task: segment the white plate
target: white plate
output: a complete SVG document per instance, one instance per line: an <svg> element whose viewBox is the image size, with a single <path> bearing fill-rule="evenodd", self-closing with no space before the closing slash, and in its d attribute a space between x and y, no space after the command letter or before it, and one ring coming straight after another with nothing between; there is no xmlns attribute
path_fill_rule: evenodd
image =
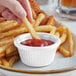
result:
<svg viewBox="0 0 76 76"><path fill-rule="evenodd" d="M72 66L76 65L76 47L75 46L74 52L74 56L70 57L67 58L62 56L61 54L57 53L54 61L51 65L45 67L37 68L30 67L26 65L25 65L20 61L19 61L16 63L15 63L13 68L25 70L38 71L40 71L53 70L58 69L65 70L61 68L64 68ZM10 76L50 76L50 74L42 74L44 75L40 74L30 74L22 73L14 72L6 70L0 69L0 72L5 75ZM65 21L59 21L68 27L70 28L74 35L75 42L76 44L76 22L71 22L67 21L69 22ZM75 67L70 69L70 70L74 69L72 70L76 70L76 66ZM6 69L8 68L3 67ZM60 76L62 75L57 75ZM17 71L16 69L15 71ZM30 71L26 71L28 72ZM67 69L68 69L69 68L67 68ZM13 69L12 68L12 70L13 70ZM66 71L67 71L67 70L66 69ZM3 76L3 75L2 74L2 76ZM63 74L63 76L64 76L64 75Z"/></svg>

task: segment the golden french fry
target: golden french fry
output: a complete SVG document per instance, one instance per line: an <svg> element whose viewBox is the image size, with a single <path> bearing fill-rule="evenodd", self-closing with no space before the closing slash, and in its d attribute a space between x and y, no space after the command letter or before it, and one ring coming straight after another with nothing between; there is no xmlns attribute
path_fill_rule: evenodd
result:
<svg viewBox="0 0 76 76"><path fill-rule="evenodd" d="M33 20L32 23L33 27L35 23L35 20Z"/></svg>
<svg viewBox="0 0 76 76"><path fill-rule="evenodd" d="M0 23L0 33L3 32L5 32L9 30L17 27L20 26L16 21L6 21L2 23Z"/></svg>
<svg viewBox="0 0 76 76"><path fill-rule="evenodd" d="M56 30L56 28L55 28L51 30L50 34L55 34Z"/></svg>
<svg viewBox="0 0 76 76"><path fill-rule="evenodd" d="M19 27L11 30L7 32L3 33L0 33L0 39L4 38L5 37L12 36L16 36L20 34L28 32L28 30L25 26L24 28L24 25L23 25ZM48 25L49 26L44 25L42 26L40 26L34 29L38 32L46 32L50 31L56 27L52 26Z"/></svg>
<svg viewBox="0 0 76 76"><path fill-rule="evenodd" d="M38 27L39 25L45 17L46 16L42 13L40 13L37 18L35 22L34 27Z"/></svg>
<svg viewBox="0 0 76 76"><path fill-rule="evenodd" d="M8 38L4 38L0 40L0 47L6 45L10 43L14 43L13 42L14 37L6 37Z"/></svg>
<svg viewBox="0 0 76 76"><path fill-rule="evenodd" d="M41 22L40 25L45 25L46 24L48 20L48 15L44 12L46 11L41 10L38 14L42 13L46 16L45 17Z"/></svg>
<svg viewBox="0 0 76 76"><path fill-rule="evenodd" d="M0 22L4 22L6 19L2 17L0 17Z"/></svg>
<svg viewBox="0 0 76 76"><path fill-rule="evenodd" d="M70 56L72 56L74 52L74 44L73 37L71 32L67 27L66 31L67 31L68 43L68 49L70 53Z"/></svg>
<svg viewBox="0 0 76 76"><path fill-rule="evenodd" d="M26 26L31 34L32 37L36 39L40 39L32 25L27 19L28 18L24 18L23 21L23 22Z"/></svg>
<svg viewBox="0 0 76 76"><path fill-rule="evenodd" d="M8 67L9 67L9 62L5 59L7 58L2 58L2 65Z"/></svg>
<svg viewBox="0 0 76 76"><path fill-rule="evenodd" d="M54 16L49 16L48 20L46 25L50 25L55 26L55 21Z"/></svg>
<svg viewBox="0 0 76 76"><path fill-rule="evenodd" d="M5 57L5 52L1 52L3 53L0 53L0 59L4 57Z"/></svg>
<svg viewBox="0 0 76 76"><path fill-rule="evenodd" d="M6 49L13 44L10 43L1 47L0 48L0 58L6 57L5 56L6 54L5 53Z"/></svg>
<svg viewBox="0 0 76 76"><path fill-rule="evenodd" d="M34 0L29 0L30 4L32 8L36 13L37 15L41 10L38 3Z"/></svg>
<svg viewBox="0 0 76 76"><path fill-rule="evenodd" d="M16 28L4 33L0 33L0 39L5 37L12 36L16 36L23 33L28 32L27 28L25 27L20 27Z"/></svg>
<svg viewBox="0 0 76 76"><path fill-rule="evenodd" d="M62 26L56 29L58 30L55 31L60 32L64 32L66 28L65 26Z"/></svg>
<svg viewBox="0 0 76 76"><path fill-rule="evenodd" d="M54 34L58 37L60 37L60 33L58 32L57 32Z"/></svg>
<svg viewBox="0 0 76 76"><path fill-rule="evenodd" d="M51 25L45 26L47 25L41 25L43 26L39 26L34 29L38 32L49 32L56 27L52 26L49 26Z"/></svg>
<svg viewBox="0 0 76 76"><path fill-rule="evenodd" d="M2 65L2 62L0 58L0 65Z"/></svg>
<svg viewBox="0 0 76 76"><path fill-rule="evenodd" d="M17 48L13 45L9 46L6 50L6 56L10 56L16 52L17 52Z"/></svg>
<svg viewBox="0 0 76 76"><path fill-rule="evenodd" d="M11 57L9 60L9 66L12 67L15 62L15 61L19 60L19 56L16 55L16 56Z"/></svg>
<svg viewBox="0 0 76 76"><path fill-rule="evenodd" d="M2 28L7 25L8 27L8 24L15 22L16 21L10 20L9 21L5 21L0 23L0 28Z"/></svg>
<svg viewBox="0 0 76 76"><path fill-rule="evenodd" d="M63 32L61 38L60 36L61 42L62 45L66 40L67 38L67 36L66 32Z"/></svg>
<svg viewBox="0 0 76 76"><path fill-rule="evenodd" d="M6 57L7 58L15 55L19 55L18 52L19 51L16 51L10 54L7 54Z"/></svg>
<svg viewBox="0 0 76 76"><path fill-rule="evenodd" d="M35 12L33 8L32 11L32 15L35 20L37 18L37 14Z"/></svg>
<svg viewBox="0 0 76 76"><path fill-rule="evenodd" d="M64 57L69 57L70 53L68 50L67 50L62 46L60 46L58 50Z"/></svg>
<svg viewBox="0 0 76 76"><path fill-rule="evenodd" d="M0 59L4 57L5 55L5 51L7 47L6 45L1 47L0 48Z"/></svg>

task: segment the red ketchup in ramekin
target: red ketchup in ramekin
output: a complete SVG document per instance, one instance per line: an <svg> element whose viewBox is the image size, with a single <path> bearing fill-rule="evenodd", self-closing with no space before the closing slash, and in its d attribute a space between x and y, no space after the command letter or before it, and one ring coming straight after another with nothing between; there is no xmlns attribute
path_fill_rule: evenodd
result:
<svg viewBox="0 0 76 76"><path fill-rule="evenodd" d="M51 40L46 40L42 39L40 40L34 39L31 39L23 41L20 43L27 46L37 47L40 47L52 45L54 42L50 41Z"/></svg>

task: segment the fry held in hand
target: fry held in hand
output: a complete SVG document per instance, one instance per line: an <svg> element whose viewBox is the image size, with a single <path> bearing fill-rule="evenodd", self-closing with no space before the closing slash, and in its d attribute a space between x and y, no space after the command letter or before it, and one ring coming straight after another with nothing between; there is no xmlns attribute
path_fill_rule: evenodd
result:
<svg viewBox="0 0 76 76"><path fill-rule="evenodd" d="M27 19L28 18L24 18L23 21L26 26L34 39L39 39L40 41L40 39L33 27Z"/></svg>
<svg viewBox="0 0 76 76"><path fill-rule="evenodd" d="M38 18L37 17L37 15L33 9L32 10L32 14L34 19Z"/></svg>

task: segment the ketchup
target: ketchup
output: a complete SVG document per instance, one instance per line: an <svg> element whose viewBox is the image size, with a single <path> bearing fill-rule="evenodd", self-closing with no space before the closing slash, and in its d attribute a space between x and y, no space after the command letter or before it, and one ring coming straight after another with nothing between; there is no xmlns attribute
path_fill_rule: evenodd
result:
<svg viewBox="0 0 76 76"><path fill-rule="evenodd" d="M32 39L28 39L30 40L26 40L20 43L27 46L37 47L40 47L52 45L54 42L48 40L40 39L42 40Z"/></svg>

